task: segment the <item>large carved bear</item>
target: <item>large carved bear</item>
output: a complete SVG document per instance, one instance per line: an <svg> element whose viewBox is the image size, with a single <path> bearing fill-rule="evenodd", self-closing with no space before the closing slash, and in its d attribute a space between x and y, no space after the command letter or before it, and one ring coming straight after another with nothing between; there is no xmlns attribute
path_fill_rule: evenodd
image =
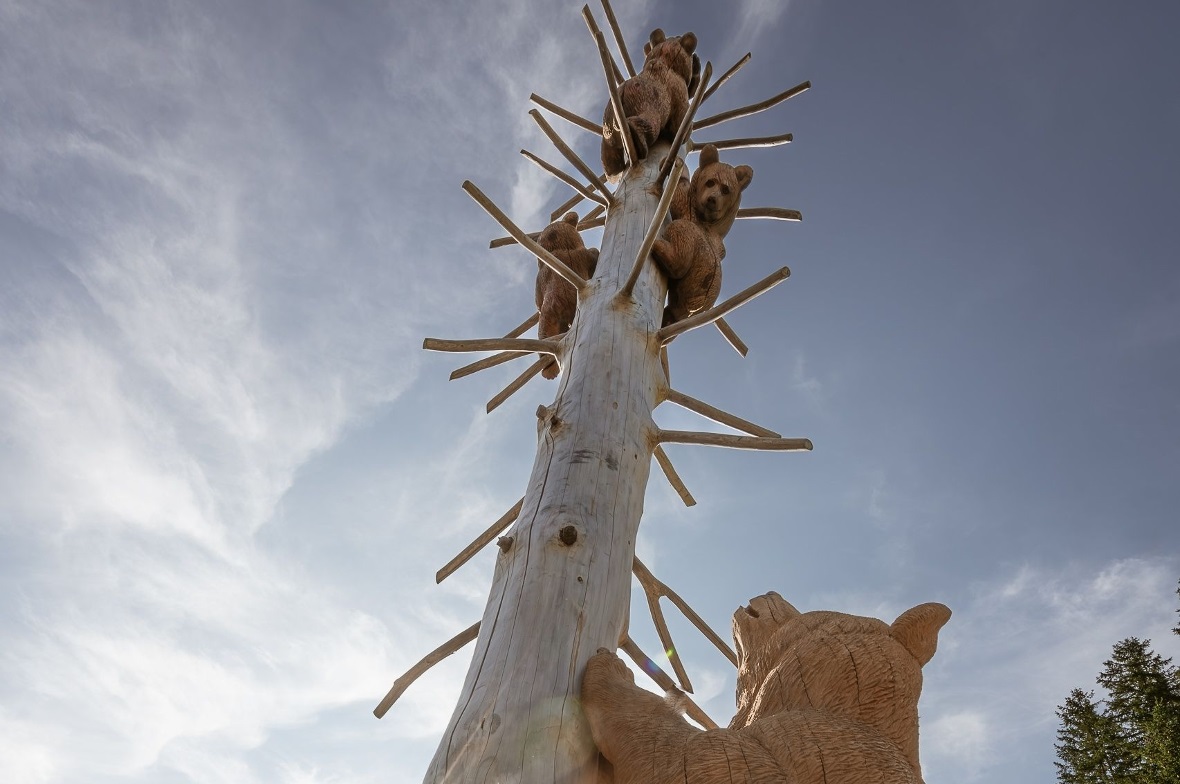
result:
<svg viewBox="0 0 1180 784"><path fill-rule="evenodd" d="M572 326L577 306L577 291L575 287L538 259L538 270L535 286L535 299L539 314L538 336L543 339L564 333ZM587 280L593 276L599 256L599 249L585 247L577 227L578 217L577 212L568 212L561 220L553 222L540 233L537 242L575 272ZM554 379L560 370L558 364L554 362L546 366L541 373L545 378Z"/></svg>
<svg viewBox="0 0 1180 784"><path fill-rule="evenodd" d="M627 125L634 141L638 159L646 158L648 149L661 136L670 142L687 112L690 92L695 91L700 77L700 62L694 53L697 45L697 37L691 32L668 39L662 30L655 29L645 47L646 59L641 72L619 85L620 98ZM604 113L601 157L606 174L612 179L626 168L621 128L616 120L612 106L608 103Z"/></svg>
<svg viewBox="0 0 1180 784"><path fill-rule="evenodd" d="M753 169L745 165L735 167L721 162L715 145L707 145L701 150L698 167L690 180L681 176L669 209L673 219L653 246L652 255L669 280L668 306L664 318L665 326L714 305L721 290L722 261L725 257L724 239L737 216L742 193L752 181Z"/></svg>
<svg viewBox="0 0 1180 784"><path fill-rule="evenodd" d="M938 631L950 617L950 609L935 603L919 605L903 613L890 625L876 619L833 612L801 613L774 592L755 599L734 614L734 633L739 658L738 711L728 729L702 731L685 722L667 700L637 687L630 672L617 656L603 649L588 661L582 686L583 707L597 746L612 766L615 784L922 784L918 755L918 702L922 681L921 668L935 653Z"/></svg>

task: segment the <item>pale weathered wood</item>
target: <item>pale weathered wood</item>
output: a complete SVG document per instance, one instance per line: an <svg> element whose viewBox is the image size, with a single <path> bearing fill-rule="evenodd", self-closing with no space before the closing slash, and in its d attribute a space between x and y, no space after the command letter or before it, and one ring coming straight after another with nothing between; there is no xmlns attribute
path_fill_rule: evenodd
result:
<svg viewBox="0 0 1180 784"><path fill-rule="evenodd" d="M506 512L436 573L436 584L440 583L464 564L512 524L518 517L524 501L523 496L515 505Z"/></svg>
<svg viewBox="0 0 1180 784"><path fill-rule="evenodd" d="M740 355L744 357L748 354L749 348L741 339L724 318L718 318L714 323L715 326L727 341Z"/></svg>
<svg viewBox="0 0 1180 784"><path fill-rule="evenodd" d="M530 100L535 103L574 125L602 137L602 124L597 124L588 119L543 98L534 93L530 95Z"/></svg>
<svg viewBox="0 0 1180 784"><path fill-rule="evenodd" d="M644 572L644 577L640 577L641 585L645 580L651 585L654 592L660 596L668 598L695 627L724 655L736 666L738 661L736 655L728 645L691 607L687 602L665 584L657 579L636 557L633 564L633 570L639 578L639 571Z"/></svg>
<svg viewBox="0 0 1180 784"><path fill-rule="evenodd" d="M632 267L631 273L620 292L620 296L630 297L633 287L649 257L653 244L663 227L672 200L676 191L674 183L677 182L684 165L682 160L676 159L674 166L674 176L671 183L664 188L655 213L645 235ZM661 168L661 173L658 178L663 180Z"/></svg>
<svg viewBox="0 0 1180 784"><path fill-rule="evenodd" d="M756 436L772 438L781 438L780 434L724 411L669 387L664 394L666 400L715 421Z"/></svg>
<svg viewBox="0 0 1180 784"><path fill-rule="evenodd" d="M521 154L544 170L572 188L586 198L594 201L604 206L609 206L608 200L600 194L595 192L565 172L525 149L521 149Z"/></svg>
<svg viewBox="0 0 1180 784"><path fill-rule="evenodd" d="M810 81L806 81L778 95L760 102L717 114L694 123L693 127L694 131L715 125L725 121L741 118L761 112L802 93L809 89L811 85Z"/></svg>
<svg viewBox="0 0 1180 784"><path fill-rule="evenodd" d="M550 213L550 222L560 219L565 213L585 199L581 194L576 194L569 199Z"/></svg>
<svg viewBox="0 0 1180 784"><path fill-rule="evenodd" d="M555 272L581 292L587 283L580 275L571 269L550 252L538 244L524 232L477 187L469 181L464 181L462 188L520 244L535 255Z"/></svg>
<svg viewBox="0 0 1180 784"><path fill-rule="evenodd" d="M426 338L423 342L423 349L432 351L449 352L510 351L556 354L558 350L558 345L555 341L547 340L520 338L493 338L452 340L432 338Z"/></svg>
<svg viewBox="0 0 1180 784"><path fill-rule="evenodd" d="M790 268L783 267L767 277L710 309L695 314L661 329L657 336L662 343L666 343L678 335L713 322L789 278Z"/></svg>
<svg viewBox="0 0 1180 784"><path fill-rule="evenodd" d="M597 754L577 695L585 662L601 647L616 648L622 636L629 602L634 545L658 429L651 417L664 381L655 336L661 322L667 282L654 265L645 265L628 301L617 298L658 204L658 192L652 187L666 144L656 144L649 157L622 174L602 240L596 274L581 297L574 322L562 340L562 374L558 377L556 398L541 421L536 459L508 552L496 551L496 567L476 648L458 703L426 776L427 784L488 784L492 782L597 784Z"/></svg>
<svg viewBox="0 0 1180 784"><path fill-rule="evenodd" d="M601 0L602 6L613 34L626 68L628 74L631 78L636 75L636 70L630 56L624 39L609 0Z"/></svg>
<svg viewBox="0 0 1180 784"><path fill-rule="evenodd" d="M684 668L659 603L662 586L636 556L633 566L633 572L638 580L645 595L651 617L664 652L670 663L682 689L689 693L693 692L691 682Z"/></svg>
<svg viewBox="0 0 1180 784"><path fill-rule="evenodd" d="M598 204L583 217L577 224L578 231L583 231L603 226L605 222L604 212L606 208L602 204ZM519 244L513 236L495 238L488 244L491 249ZM534 240L540 236L541 232L529 232L526 236Z"/></svg>
<svg viewBox="0 0 1180 784"><path fill-rule="evenodd" d="M814 447L808 438L776 438L753 436L743 436L705 432L687 431L661 430L658 435L659 444L674 443L713 446L738 449L778 451L809 451Z"/></svg>
<svg viewBox="0 0 1180 784"><path fill-rule="evenodd" d="M450 374L449 379L454 380L519 357L532 352L503 352L492 357L486 358L464 366L457 369ZM539 312L534 312L530 317L504 336L505 339L516 338L538 324L539 320Z"/></svg>
<svg viewBox="0 0 1180 784"><path fill-rule="evenodd" d="M663 184L673 165L673 160L678 160L679 150L688 137L693 118L702 101L705 90L712 73L712 62L706 62L698 84L697 90L692 97L688 108L673 138L670 155L662 163L657 180ZM677 178L672 178L671 182L674 190Z"/></svg>
<svg viewBox="0 0 1180 784"><path fill-rule="evenodd" d="M802 220L802 216L800 211L786 208L766 207L749 207L747 208L739 208L737 215L737 219L767 219L797 222Z"/></svg>
<svg viewBox="0 0 1180 784"><path fill-rule="evenodd" d="M625 636L619 646L637 666L642 671L661 688L675 696L678 703L682 704L686 714L692 719L706 729L719 729L719 725L714 721L689 697L678 689L674 681L645 653L638 646L629 636Z"/></svg>
<svg viewBox="0 0 1180 784"><path fill-rule="evenodd" d="M499 365L531 354L532 352L505 351L485 358L456 369L449 375L449 380L455 380Z"/></svg>
<svg viewBox="0 0 1180 784"><path fill-rule="evenodd" d="M393 685L372 713L380 720L396 701L414 681L431 668L460 649L468 643L476 639L481 623L477 622L472 625L431 652L400 677L395 680Z"/></svg>
<svg viewBox="0 0 1180 784"><path fill-rule="evenodd" d="M746 64L752 59L752 53L747 53L733 66L724 73L706 92L703 97L702 101L706 101L724 84Z"/></svg>
<svg viewBox="0 0 1180 784"><path fill-rule="evenodd" d="M617 124L624 149L628 166L634 166L637 161L637 154L622 102L619 86L622 80L611 75L617 73L617 69L606 47L603 34L599 30L594 35L607 82L610 105ZM583 10L588 24L594 26L587 7Z"/></svg>
<svg viewBox="0 0 1180 784"><path fill-rule="evenodd" d="M613 203L613 195L604 182L565 142L548 123L537 109L529 110L529 114L554 145L562 154L595 188L606 199L608 204Z"/></svg>
<svg viewBox="0 0 1180 784"><path fill-rule="evenodd" d="M486 412L490 413L549 365L556 360L554 356L547 356L539 359L515 379L506 387L486 404Z"/></svg>
<svg viewBox="0 0 1180 784"><path fill-rule="evenodd" d="M747 148L758 148L773 147L787 144L793 141L793 133L786 133L780 135L764 137L737 138L706 142L694 142L694 149L698 150L709 144L713 145L719 150L727 150Z"/></svg>
<svg viewBox="0 0 1180 784"><path fill-rule="evenodd" d="M621 84L624 80L623 74L613 56L606 47L604 35L593 17L588 5L583 5L582 15L592 36L600 48L604 69L608 69L607 74L608 81L612 81L616 85Z"/></svg>
<svg viewBox="0 0 1180 784"><path fill-rule="evenodd" d="M662 447L656 446L653 453L658 463L669 482L687 507L693 507L697 502L685 485Z"/></svg>

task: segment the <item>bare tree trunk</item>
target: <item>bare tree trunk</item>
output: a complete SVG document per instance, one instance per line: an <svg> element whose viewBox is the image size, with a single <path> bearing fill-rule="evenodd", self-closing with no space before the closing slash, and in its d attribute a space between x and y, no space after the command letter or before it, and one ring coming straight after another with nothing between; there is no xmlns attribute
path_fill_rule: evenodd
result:
<svg viewBox="0 0 1180 784"><path fill-rule="evenodd" d="M597 273L570 329L557 398L551 407L540 410L538 452L510 547L499 554L474 656L454 714L425 777L427 784L592 784L597 781L598 757L577 697L584 665L600 646L615 650L626 625L634 548L657 430L650 415L666 390L656 333L660 327L667 284L652 262L646 262L630 298L617 296L630 274L660 198L655 182L667 145L654 146L646 160L624 174L606 222Z"/></svg>

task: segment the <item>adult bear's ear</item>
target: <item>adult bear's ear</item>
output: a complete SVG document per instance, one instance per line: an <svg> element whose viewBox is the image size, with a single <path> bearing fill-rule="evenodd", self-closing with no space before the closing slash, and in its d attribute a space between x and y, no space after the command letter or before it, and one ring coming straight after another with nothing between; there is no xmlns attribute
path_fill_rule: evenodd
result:
<svg viewBox="0 0 1180 784"><path fill-rule="evenodd" d="M744 191L752 181L753 173L752 167L745 165L740 165L734 169L739 184L740 190Z"/></svg>
<svg viewBox="0 0 1180 784"><path fill-rule="evenodd" d="M680 41L681 45L687 53L692 54L694 53L698 43L698 39L693 32L687 32L681 36Z"/></svg>
<svg viewBox="0 0 1180 784"><path fill-rule="evenodd" d="M579 220L577 212L571 211L566 213L563 217L563 221L575 227L577 226Z"/></svg>
<svg viewBox="0 0 1180 784"><path fill-rule="evenodd" d="M714 164L719 162L719 155L717 147L712 144L707 144L701 150L698 165L698 169Z"/></svg>
<svg viewBox="0 0 1180 784"><path fill-rule="evenodd" d="M924 666L933 656L936 650L938 632L951 616L951 610L941 603L926 603L914 607L901 614L890 627L890 635L895 639L918 660L919 664Z"/></svg>

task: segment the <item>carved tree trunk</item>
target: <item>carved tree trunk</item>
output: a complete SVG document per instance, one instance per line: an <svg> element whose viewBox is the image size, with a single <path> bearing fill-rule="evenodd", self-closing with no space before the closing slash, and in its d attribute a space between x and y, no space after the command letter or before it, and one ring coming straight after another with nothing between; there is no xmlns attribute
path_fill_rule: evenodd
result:
<svg viewBox="0 0 1180 784"><path fill-rule="evenodd" d="M508 784L592 784L598 780L598 756L577 698L584 665L600 646L615 651L626 625L634 548L657 430L650 415L666 390L656 333L660 327L667 284L653 262L646 262L630 297L617 296L629 275L660 199L656 181L659 161L669 150L663 143L653 148L646 159L625 173L607 218L597 270L566 339L562 373L555 403L539 412L538 451L519 518L510 532L512 545L500 552L474 655L454 714L427 773L425 782Z"/></svg>

